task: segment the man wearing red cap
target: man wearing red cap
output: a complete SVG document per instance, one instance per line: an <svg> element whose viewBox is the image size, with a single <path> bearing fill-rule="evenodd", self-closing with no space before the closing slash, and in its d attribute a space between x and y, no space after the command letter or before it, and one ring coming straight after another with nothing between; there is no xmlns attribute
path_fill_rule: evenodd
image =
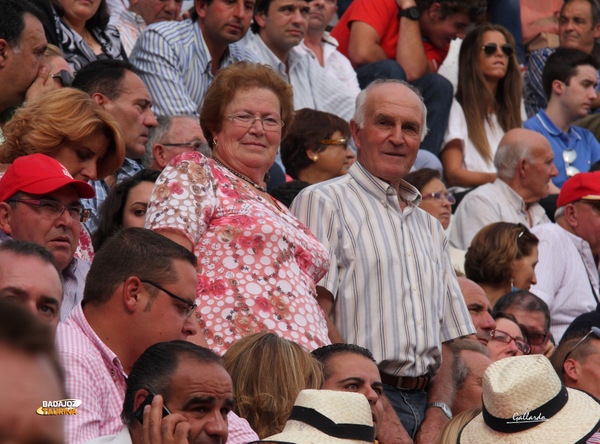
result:
<svg viewBox="0 0 600 444"><path fill-rule="evenodd" d="M73 179L64 166L50 157L40 154L34 154L18 158L8 169L0 181L0 242L9 238L34 242L46 248L52 253L62 273L65 291L61 311L61 320L65 319L71 310L82 298L86 275L90 265L85 261L73 257L78 244L81 222L85 221L90 212L82 207L80 199L94 197L94 189L85 182Z"/></svg>
<svg viewBox="0 0 600 444"><path fill-rule="evenodd" d="M531 230L539 239L539 261L536 267L537 283L530 291L542 299L549 305L552 323L549 329L558 343L569 324L580 314L593 311L600 302L599 276L600 238L600 172L577 174L565 182L559 194L555 216L556 222L536 226Z"/></svg>

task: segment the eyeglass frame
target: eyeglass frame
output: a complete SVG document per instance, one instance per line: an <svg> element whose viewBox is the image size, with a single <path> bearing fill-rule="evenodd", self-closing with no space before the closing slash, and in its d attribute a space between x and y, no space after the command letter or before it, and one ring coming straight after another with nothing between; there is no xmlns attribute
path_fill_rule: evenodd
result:
<svg viewBox="0 0 600 444"><path fill-rule="evenodd" d="M74 79L72 75L66 70L60 70L59 72L51 75L51 78L56 79L58 78L63 87L70 87L72 84Z"/></svg>
<svg viewBox="0 0 600 444"><path fill-rule="evenodd" d="M494 42L488 42L481 47L487 57L492 57L497 51L499 47L502 53L502 54L508 58L512 57L515 53L515 47L509 43L505 43L500 45ZM493 52L489 52L489 48L493 48ZM510 51L510 54L506 53Z"/></svg>
<svg viewBox="0 0 600 444"><path fill-rule="evenodd" d="M256 121L260 121L264 131L273 132L281 129L286 123L279 117L276 118L272 117L258 117L255 115L248 112L241 112L237 113L232 113L223 117L231 119L232 123L236 123L236 118L238 119L242 116L252 116L252 121L247 124L237 119L238 125L243 123L245 128L246 126L248 130L255 125ZM264 120L268 118L272 119L277 122L276 127L271 127L265 126Z"/></svg>
<svg viewBox="0 0 600 444"><path fill-rule="evenodd" d="M514 337L506 332L502 330L496 329L492 329L490 332L490 338L494 339L506 344L510 344L510 342L514 341L516 347L526 355L529 355L531 352L531 346L524 339L522 340ZM507 342L494 336L495 332L499 332L509 337L511 339ZM524 344L523 348L519 347L519 342ZM524 349L526 345L527 350Z"/></svg>
<svg viewBox="0 0 600 444"><path fill-rule="evenodd" d="M584 336L568 351L563 360L562 367L562 371L564 374L564 365L571 354L571 353L587 339L588 339L591 334L595 335L597 339L600 339L600 328L595 326L592 326L589 332Z"/></svg>
<svg viewBox="0 0 600 444"><path fill-rule="evenodd" d="M169 296L184 303L190 307L186 312L186 317L189 319L192 315L197 307L197 304L188 301L184 299L165 289L152 281L145 279L140 279L140 281L151 285L167 294Z"/></svg>
<svg viewBox="0 0 600 444"><path fill-rule="evenodd" d="M429 193L425 195L422 195L422 200L430 198L441 200L442 200L442 197L446 200L453 206L456 202L456 198L450 193L446 193L439 191L440 192Z"/></svg>
<svg viewBox="0 0 600 444"><path fill-rule="evenodd" d="M200 149L204 143L204 142L198 139L197 139L192 142L171 143L163 143L160 145L167 147L180 147L187 146L194 147L194 151L195 149L196 151Z"/></svg>
<svg viewBox="0 0 600 444"><path fill-rule="evenodd" d="M91 210L81 207L76 207L71 205L65 204L59 201L52 199L25 199L11 198L5 201L5 202L9 203L14 202L20 203L24 203L40 209L40 211L43 211L43 203L50 203L62 206L62 210L58 214L53 216L57 219L62 216L67 208L69 209L69 215L72 219L81 223L85 223L89 218L91 214ZM76 220L71 213L72 210L78 210L78 217Z"/></svg>
<svg viewBox="0 0 600 444"><path fill-rule="evenodd" d="M347 149L349 140L345 138L340 138L342 139L324 139L318 142L318 143L322 145L333 146L343 146Z"/></svg>

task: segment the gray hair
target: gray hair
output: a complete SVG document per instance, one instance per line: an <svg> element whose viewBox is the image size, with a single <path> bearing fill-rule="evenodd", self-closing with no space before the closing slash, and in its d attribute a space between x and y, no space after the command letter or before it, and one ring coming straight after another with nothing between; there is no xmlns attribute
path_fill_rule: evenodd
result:
<svg viewBox="0 0 600 444"><path fill-rule="evenodd" d="M145 168L150 168L152 164L154 159L153 154L153 149L154 145L160 141L169 131L171 127L172 121L175 116L156 116L157 123L157 127L151 127L148 132L148 139L145 145L145 154L142 163Z"/></svg>
<svg viewBox="0 0 600 444"><path fill-rule="evenodd" d="M419 89L405 81L396 79L376 79L360 92L356 98L355 107L355 111L353 119L359 128L363 128L365 120L365 116L366 102L371 89L378 85L389 84L397 84L404 85L416 94L422 104L423 112L423 118L421 130L421 141L424 139L428 132L427 123L427 109L424 102L423 97Z"/></svg>
<svg viewBox="0 0 600 444"><path fill-rule="evenodd" d="M449 343L453 356L453 377L457 391L463 387L466 379L470 372L470 369L460 355L461 351L470 351L477 352L489 357L489 349L476 340L470 339L459 339Z"/></svg>
<svg viewBox="0 0 600 444"><path fill-rule="evenodd" d="M592 25L594 26L600 23L600 5L597 0L584 0L586 1L590 4L591 8L591 13ZM566 5L572 1L574 0L565 0L560 12L561 16Z"/></svg>
<svg viewBox="0 0 600 444"><path fill-rule="evenodd" d="M512 143L508 143L504 142L499 145L494 158L494 165L497 170L498 177L503 180L512 180L516 173L520 159L526 159L527 163L530 164L536 162L532 155L532 146L524 142Z"/></svg>

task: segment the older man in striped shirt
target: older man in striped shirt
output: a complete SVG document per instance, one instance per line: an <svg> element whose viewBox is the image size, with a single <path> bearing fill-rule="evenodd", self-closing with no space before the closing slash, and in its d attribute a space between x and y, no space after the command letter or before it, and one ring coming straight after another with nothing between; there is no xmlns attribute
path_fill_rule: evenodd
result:
<svg viewBox="0 0 600 444"><path fill-rule="evenodd" d="M451 416L453 389L451 370L452 357L447 342L475 331L450 262L448 244L440 223L418 207L421 197L416 189L402 180L414 163L421 141L426 132L426 109L419 93L411 85L395 80L375 81L358 96L351 128L358 150L357 161L345 176L307 188L293 201L292 210L329 249L333 266L320 284L328 291L318 294L319 302L326 313L332 315L337 331L330 329L331 341L354 343L371 350L379 365L385 392L406 430L398 431L399 437L408 441L407 433L418 442L435 443L441 429Z"/></svg>

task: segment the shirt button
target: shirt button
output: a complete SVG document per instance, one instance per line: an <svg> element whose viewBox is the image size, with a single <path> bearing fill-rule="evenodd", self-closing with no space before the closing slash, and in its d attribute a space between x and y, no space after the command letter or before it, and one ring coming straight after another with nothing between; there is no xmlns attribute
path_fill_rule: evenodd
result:
<svg viewBox="0 0 600 444"><path fill-rule="evenodd" d="M417 286L415 285L413 285L412 288L415 292L417 290Z"/></svg>
<svg viewBox="0 0 600 444"><path fill-rule="evenodd" d="M412 252L411 251L407 251L407 256L411 257L412 256Z"/></svg>

